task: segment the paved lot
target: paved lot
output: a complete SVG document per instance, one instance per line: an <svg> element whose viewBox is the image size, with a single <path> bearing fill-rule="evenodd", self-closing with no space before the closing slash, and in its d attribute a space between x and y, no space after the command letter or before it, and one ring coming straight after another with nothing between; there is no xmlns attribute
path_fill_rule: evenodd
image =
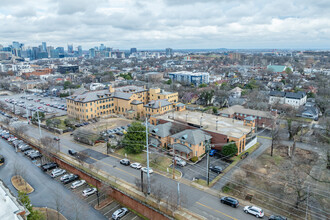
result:
<svg viewBox="0 0 330 220"><path fill-rule="evenodd" d="M24 178L35 188L35 192L30 195L30 199L35 206L49 207L55 209L59 208L63 214L65 216L69 219L75 219L83 217L82 219L100 219L111 218L112 214L118 209L124 207L115 201L110 204L101 210L99 212L92 208L99 202L96 194L85 197L81 194L83 190L90 187L87 183L72 190L71 187L71 183L65 184L61 183L60 179L64 174L55 178L50 177L51 171L43 172L21 152L15 153L14 147L9 144L1 138L0 143L1 144L0 153L5 156L6 161L4 166L0 167L0 176L12 191L17 195L17 190L11 186L10 179L13 174L13 167L18 163L20 168L24 170ZM135 213L129 212L121 219L142 219L136 215ZM100 202L107 197L101 192L99 193ZM36 161L36 165L40 160ZM19 162L15 162L17 159Z"/></svg>
<svg viewBox="0 0 330 220"><path fill-rule="evenodd" d="M24 108L25 106L33 108L37 108L41 107L45 110L47 111L45 115L54 115L58 116L67 115L66 111L53 107L48 106L45 104L61 105L65 105L66 107L66 102L64 98L52 97L43 97L35 95L29 94L26 95L23 93L19 94L17 94L9 96L1 96L0 99L1 101L5 101L7 99L13 99L18 103L14 106L12 103L4 102L9 106L10 106L12 110L18 111L23 112L26 114L26 109ZM26 98L28 97L34 100L27 100ZM31 115L31 110L29 110L29 115ZM42 99L38 102L35 101L39 99ZM24 107L21 107L17 104L20 104ZM25 97L24 99L20 97Z"/></svg>

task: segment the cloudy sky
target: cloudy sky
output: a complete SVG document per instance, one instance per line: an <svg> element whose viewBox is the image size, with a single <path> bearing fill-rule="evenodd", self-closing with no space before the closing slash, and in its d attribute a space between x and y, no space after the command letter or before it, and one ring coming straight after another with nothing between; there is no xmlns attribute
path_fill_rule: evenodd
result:
<svg viewBox="0 0 330 220"><path fill-rule="evenodd" d="M18 41L30 46L40 45L42 41L46 41L48 45L61 46L66 46L67 44L82 45L84 50L101 43L110 47L124 49L135 47L139 49L159 49L169 47L176 49L199 48L330 48L330 0L192 0L0 0L0 44L7 45L14 41Z"/></svg>

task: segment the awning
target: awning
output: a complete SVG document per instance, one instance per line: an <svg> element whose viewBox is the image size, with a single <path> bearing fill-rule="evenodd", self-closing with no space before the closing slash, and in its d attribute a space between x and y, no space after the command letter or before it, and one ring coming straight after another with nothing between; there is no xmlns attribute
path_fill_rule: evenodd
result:
<svg viewBox="0 0 330 220"><path fill-rule="evenodd" d="M149 145L151 145L155 147L159 147L158 146L160 143L161 142L157 139L152 137L150 139Z"/></svg>
<svg viewBox="0 0 330 220"><path fill-rule="evenodd" d="M183 153L190 154L188 153L192 152L192 150L186 146L179 143L176 143L174 144L170 147L174 147L174 149L180 152L185 152Z"/></svg>

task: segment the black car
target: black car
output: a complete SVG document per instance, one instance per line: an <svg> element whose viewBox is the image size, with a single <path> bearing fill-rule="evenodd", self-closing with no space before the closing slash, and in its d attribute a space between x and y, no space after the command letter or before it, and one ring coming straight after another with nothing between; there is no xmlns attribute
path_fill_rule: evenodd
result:
<svg viewBox="0 0 330 220"><path fill-rule="evenodd" d="M42 156L42 153L41 155L38 151L38 153L34 153L29 155L30 159L33 160L39 158L43 157Z"/></svg>
<svg viewBox="0 0 330 220"><path fill-rule="evenodd" d="M79 178L78 175L70 175L70 176L62 181L64 182L62 183L67 184L76 180Z"/></svg>
<svg viewBox="0 0 330 220"><path fill-rule="evenodd" d="M47 171L52 169L57 168L58 165L56 163L52 162L44 164L41 166L41 167L43 171Z"/></svg>
<svg viewBox="0 0 330 220"><path fill-rule="evenodd" d="M125 134L122 132L116 132L117 135L122 136Z"/></svg>
<svg viewBox="0 0 330 220"><path fill-rule="evenodd" d="M287 220L287 218L282 216L276 215L271 215L269 218L269 220Z"/></svg>
<svg viewBox="0 0 330 220"><path fill-rule="evenodd" d="M222 173L222 168L219 166L214 166L210 167L210 170L214 172L219 174Z"/></svg>
<svg viewBox="0 0 330 220"><path fill-rule="evenodd" d="M69 152L68 153L73 156L76 156L77 154L77 152L75 150L71 149L67 151Z"/></svg>
<svg viewBox="0 0 330 220"><path fill-rule="evenodd" d="M126 165L126 166L130 165L130 161L129 160L125 158L125 159L120 160L120 164Z"/></svg>
<svg viewBox="0 0 330 220"><path fill-rule="evenodd" d="M231 197L222 197L220 200L221 203L231 206L235 208L237 208L239 204L238 200Z"/></svg>

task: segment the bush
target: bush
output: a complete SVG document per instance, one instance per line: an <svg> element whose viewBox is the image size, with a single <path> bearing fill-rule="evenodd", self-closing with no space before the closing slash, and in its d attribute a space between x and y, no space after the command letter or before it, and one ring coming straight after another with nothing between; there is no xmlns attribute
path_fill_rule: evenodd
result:
<svg viewBox="0 0 330 220"><path fill-rule="evenodd" d="M235 142L231 142L233 143L230 143L222 147L221 154L225 156L235 156L238 152L237 146L236 146Z"/></svg>
<svg viewBox="0 0 330 220"><path fill-rule="evenodd" d="M196 156L195 156L190 159L193 163L194 163L198 161L198 157Z"/></svg>

